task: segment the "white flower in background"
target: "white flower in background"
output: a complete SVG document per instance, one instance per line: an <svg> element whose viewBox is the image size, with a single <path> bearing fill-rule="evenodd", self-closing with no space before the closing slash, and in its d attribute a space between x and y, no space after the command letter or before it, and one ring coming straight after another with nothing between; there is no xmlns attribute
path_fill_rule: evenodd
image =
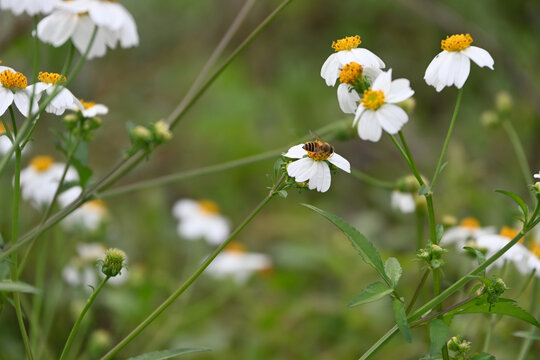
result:
<svg viewBox="0 0 540 360"><path fill-rule="evenodd" d="M431 62L426 70L424 77L427 84L433 86L439 92L445 87L454 85L458 88L462 87L467 79L470 71L470 60L474 61L479 67L487 67L493 70L494 61L490 54L484 49L470 45L473 41L472 37L468 34L458 34L449 36L441 42L441 48L444 50L438 54Z"/></svg>
<svg viewBox="0 0 540 360"><path fill-rule="evenodd" d="M79 228L90 232L94 232L99 229L102 224L106 221L108 214L107 206L103 200L95 199L85 203L62 220L61 225L67 229L72 229ZM60 194L58 198L58 201L61 207L65 207L77 199L82 190L79 186L74 186Z"/></svg>
<svg viewBox="0 0 540 360"><path fill-rule="evenodd" d="M40 210L45 205L49 204L53 198L63 173L65 167L65 163L55 163L53 158L49 156L37 156L32 159L29 166L22 170L20 176L20 180L23 199L30 202L36 209ZM74 181L78 180L78 174L72 167L68 167L64 182Z"/></svg>
<svg viewBox="0 0 540 360"><path fill-rule="evenodd" d="M84 118L93 118L99 115L106 115L109 110L107 106L90 101L84 101L83 99L79 99L80 104L82 105L82 109L75 104L70 107L70 110L76 111L80 111Z"/></svg>
<svg viewBox="0 0 540 360"><path fill-rule="evenodd" d="M349 173L350 173L350 163L340 155L334 152L332 146L319 140L315 140L304 144L299 144L292 147L283 156L299 160L293 161L287 165L287 172L289 176L294 178L296 182L300 183L309 181L308 188L311 190L315 189L320 192L325 192L329 189L331 182L331 173L329 163ZM306 149L314 151L307 151Z"/></svg>
<svg viewBox="0 0 540 360"><path fill-rule="evenodd" d="M0 117L4 114L11 104L14 103L18 110L26 117L28 117L30 106L30 102L33 90L35 92L32 104L32 110L38 110L38 101L44 88L42 84L38 83L37 84L28 86L26 77L21 73L17 72L10 68L4 67L0 67Z"/></svg>
<svg viewBox="0 0 540 360"><path fill-rule="evenodd" d="M66 80L64 76L56 73L40 72L38 78L44 91L47 95L51 95L56 87L60 87L59 91L45 109L46 112L61 116L65 111L65 110L74 106L80 109L84 109L82 105L76 97L71 92L71 91L61 85Z"/></svg>
<svg viewBox="0 0 540 360"><path fill-rule="evenodd" d="M534 178L536 179L540 179L540 170L539 173L533 175Z"/></svg>
<svg viewBox="0 0 540 360"><path fill-rule="evenodd" d="M454 244L460 250L470 242L474 242L479 236L495 234L495 227L481 227L480 223L477 219L470 217L462 219L458 226L451 227L445 231L440 241L441 245L447 245Z"/></svg>
<svg viewBox="0 0 540 360"><path fill-rule="evenodd" d="M531 242L529 250L530 251L529 264L528 264L530 269L536 269L535 275L540 278L540 238L537 237Z"/></svg>
<svg viewBox="0 0 540 360"><path fill-rule="evenodd" d="M384 62L377 56L367 49L357 47L362 43L359 35L344 38L333 42L332 47L336 52L328 57L321 69L321 76L326 82L327 86L334 86L341 70L344 66L354 61L363 67L380 68L384 68L385 66Z"/></svg>
<svg viewBox="0 0 540 360"><path fill-rule="evenodd" d="M242 284L246 283L250 276L255 272L264 272L272 270L272 262L269 256L264 254L258 253L247 252L244 246L238 243L233 242L226 247L214 260L208 267L206 271L209 275L215 278L220 279L229 277L234 279L237 283Z"/></svg>
<svg viewBox="0 0 540 360"><path fill-rule="evenodd" d="M379 76L374 81L371 88L365 91L356 112L353 127L357 125L358 134L361 139L376 142L380 140L383 129L390 134L396 134L408 120L408 116L406 112L396 104L411 97L414 93L410 86L409 80L403 78L394 80L391 79L392 71L391 69L386 72L381 72Z"/></svg>
<svg viewBox="0 0 540 360"><path fill-rule="evenodd" d="M393 209L396 209L403 213L411 213L415 211L416 207L416 203L414 198L412 194L407 192L402 192L398 190L393 190L391 196L391 205Z"/></svg>
<svg viewBox="0 0 540 360"><path fill-rule="evenodd" d="M340 86L338 86L337 93L338 100L341 110L345 113L350 114L354 114L358 108L360 97L359 93L363 95L364 91L370 87L373 82L381 72L381 69L370 67L364 67L358 63L352 62L342 67L339 76Z"/></svg>
<svg viewBox="0 0 540 360"><path fill-rule="evenodd" d="M6 130L3 124L0 123L0 155L4 155L5 154L11 149L12 145L12 143L10 139L7 134ZM30 149L30 143L28 143L22 150L23 155L27 153Z"/></svg>
<svg viewBox="0 0 540 360"><path fill-rule="evenodd" d="M137 46L139 42L136 24L132 16L122 5L115 2L94 0L79 0L68 2L59 2L51 14L40 21L37 28L37 34L39 39L56 47L60 46L70 39L81 54L85 52L89 44L95 27L97 26L97 32L93 43L88 55L88 59L104 56L108 47L114 50L119 42L122 48Z"/></svg>
<svg viewBox="0 0 540 360"><path fill-rule="evenodd" d="M24 12L31 16L36 15L40 13L45 14L50 13L59 0L0 0L0 9L5 10L11 10L15 15L19 15Z"/></svg>
<svg viewBox="0 0 540 360"><path fill-rule="evenodd" d="M220 214L219 207L215 202L208 200L201 200L197 201L189 199L183 199L176 202L173 208L173 215L179 222L177 229L180 236L188 240L195 240L204 239L209 243L215 245L220 244L227 239L230 233L230 224L227 218Z"/></svg>

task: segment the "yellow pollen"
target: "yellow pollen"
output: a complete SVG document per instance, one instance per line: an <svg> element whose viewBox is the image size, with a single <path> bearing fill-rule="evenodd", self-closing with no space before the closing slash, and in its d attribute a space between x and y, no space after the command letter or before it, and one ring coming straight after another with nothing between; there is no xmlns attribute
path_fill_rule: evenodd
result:
<svg viewBox="0 0 540 360"><path fill-rule="evenodd" d="M530 249L533 254L538 258L540 259L540 245L536 244L538 243L533 243Z"/></svg>
<svg viewBox="0 0 540 360"><path fill-rule="evenodd" d="M240 254L248 252L245 246L238 242L231 242L230 244L226 246L225 250L231 252Z"/></svg>
<svg viewBox="0 0 540 360"><path fill-rule="evenodd" d="M476 218L470 217L466 217L460 221L460 226L469 229L475 229L480 228L480 223Z"/></svg>
<svg viewBox="0 0 540 360"><path fill-rule="evenodd" d="M48 156L36 156L38 157L34 157L31 161L31 165L36 171L41 172L48 170L54 163L54 159L52 157Z"/></svg>
<svg viewBox="0 0 540 360"><path fill-rule="evenodd" d="M84 99L79 99L79 100L83 106L86 111L88 109L95 106L96 104L95 102L87 101L82 100Z"/></svg>
<svg viewBox="0 0 540 360"><path fill-rule="evenodd" d="M366 109L376 110L382 106L385 102L385 96L383 91L381 90L374 90L368 89L364 91L363 97L360 101Z"/></svg>
<svg viewBox="0 0 540 360"><path fill-rule="evenodd" d="M202 212L207 215L211 215L218 214L219 212L219 206L214 202L210 200L199 200L198 203Z"/></svg>
<svg viewBox="0 0 540 360"><path fill-rule="evenodd" d="M55 85L60 82L61 83L66 81L66 77L57 73L41 72L39 72L38 79L41 82Z"/></svg>
<svg viewBox="0 0 540 360"><path fill-rule="evenodd" d="M18 88L23 89L27 87L27 78L23 74L9 70L5 70L0 73L0 82L4 88Z"/></svg>
<svg viewBox="0 0 540 360"><path fill-rule="evenodd" d="M93 211L100 212L106 211L106 203L102 200L98 199L94 199L94 200L87 202L84 206Z"/></svg>
<svg viewBox="0 0 540 360"><path fill-rule="evenodd" d="M518 235L519 234L519 230L516 230L512 228L505 226L504 225L501 229L499 234L502 236L507 237L511 239Z"/></svg>
<svg viewBox="0 0 540 360"><path fill-rule="evenodd" d="M343 67L339 75L340 84L341 83L354 84L361 75L362 75L363 71L363 67L359 64L355 62L351 62Z"/></svg>
<svg viewBox="0 0 540 360"><path fill-rule="evenodd" d="M446 40L441 40L441 49L448 51L460 51L465 49L469 47L473 41L472 37L468 34L455 34L457 35L447 36Z"/></svg>
<svg viewBox="0 0 540 360"><path fill-rule="evenodd" d="M355 35L357 36L351 36L343 38L333 42L332 44L332 48L337 52L345 50L350 50L358 47L362 42L359 35Z"/></svg>

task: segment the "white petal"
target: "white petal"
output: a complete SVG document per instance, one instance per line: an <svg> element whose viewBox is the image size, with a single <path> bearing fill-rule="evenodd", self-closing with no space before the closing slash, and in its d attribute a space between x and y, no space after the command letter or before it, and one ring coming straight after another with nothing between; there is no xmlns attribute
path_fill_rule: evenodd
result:
<svg viewBox="0 0 540 360"><path fill-rule="evenodd" d="M355 89L350 89L348 84L343 83L338 86L337 93L338 100L341 110L345 113L350 114L354 114L359 104L358 101L360 98L358 94Z"/></svg>
<svg viewBox="0 0 540 360"><path fill-rule="evenodd" d="M454 82L455 86L459 89L459 88L464 87L463 86L469 75L470 71L470 61L468 57L464 56L460 56L459 58L459 62L456 62L455 69L455 75Z"/></svg>
<svg viewBox="0 0 540 360"><path fill-rule="evenodd" d="M321 76L326 82L327 86L334 86L337 78L339 77L340 67L339 61L337 53L332 53L327 59L324 63L321 69Z"/></svg>
<svg viewBox="0 0 540 360"><path fill-rule="evenodd" d="M13 102L14 97L12 92L11 91L0 86L0 116L2 116L8 108Z"/></svg>
<svg viewBox="0 0 540 360"><path fill-rule="evenodd" d="M490 54L485 50L481 48L474 46L470 46L462 51L462 52L479 66L482 67L487 67L493 70L494 61Z"/></svg>
<svg viewBox="0 0 540 360"><path fill-rule="evenodd" d="M364 67L363 69L363 73L362 73L368 80L371 84L374 82L374 81L382 71L378 68L372 67Z"/></svg>
<svg viewBox="0 0 540 360"><path fill-rule="evenodd" d="M379 57L370 51L364 48L351 49L351 53L354 54L354 58L358 60L355 61L359 63L364 67L384 68L385 64Z"/></svg>
<svg viewBox="0 0 540 360"><path fill-rule="evenodd" d="M360 118L364 112L364 111L368 110L362 105L359 105L357 108L355 116L353 123L353 127L356 126Z"/></svg>
<svg viewBox="0 0 540 360"><path fill-rule="evenodd" d="M441 84L449 87L453 85L455 80L456 75L456 65L461 64L460 57L465 55L453 51L451 52L447 52L442 61L440 67L438 71L438 78L440 82L439 86Z"/></svg>
<svg viewBox="0 0 540 360"><path fill-rule="evenodd" d="M309 181L308 187L311 190L315 189L320 192L325 192L329 189L331 182L331 175L329 167L327 163L323 161L314 161L316 168L314 172Z"/></svg>
<svg viewBox="0 0 540 360"><path fill-rule="evenodd" d="M359 120L358 125L358 134L361 139L376 142L380 140L382 134L382 130L381 126L377 120L375 112L372 110L365 110L362 116Z"/></svg>
<svg viewBox="0 0 540 360"><path fill-rule="evenodd" d="M334 153L326 160L328 161L332 164L348 173L350 173L350 162L340 155L336 153Z"/></svg>
<svg viewBox="0 0 540 360"><path fill-rule="evenodd" d="M411 97L415 92L411 89L409 80L402 78L401 79L397 79L391 82L390 90L385 97L385 101L388 103L397 103L405 100Z"/></svg>
<svg viewBox="0 0 540 360"><path fill-rule="evenodd" d="M311 178L313 174L316 169L316 161L308 157L304 158L298 160L291 163L287 166L287 172L291 177L295 178L295 181L299 182L303 182Z"/></svg>
<svg viewBox="0 0 540 360"><path fill-rule="evenodd" d="M75 101L79 102L70 91L66 88L62 88L58 94L54 98L45 109L48 113L52 113L56 115L61 115L64 113L65 109L73 105Z"/></svg>
<svg viewBox="0 0 540 360"><path fill-rule="evenodd" d="M73 43L80 53L82 54L86 51L93 33L95 25L88 16L81 16L73 33L72 38ZM88 55L88 59L105 56L106 51L106 40L104 30L100 28L98 28L94 41Z"/></svg>
<svg viewBox="0 0 540 360"><path fill-rule="evenodd" d="M67 41L73 33L78 21L78 14L70 14L66 12L55 12L45 18L38 23L37 30L37 35L40 40L46 43L49 43L55 47L59 47Z"/></svg>
<svg viewBox="0 0 540 360"><path fill-rule="evenodd" d="M397 209L403 213L411 213L415 211L416 205L413 196L409 193L405 193L395 190L391 194L391 204L392 208Z"/></svg>
<svg viewBox="0 0 540 360"><path fill-rule="evenodd" d="M385 131L391 134L396 134L408 120L408 115L403 109L396 105L390 104L385 104L375 111L376 116L380 124Z"/></svg>
<svg viewBox="0 0 540 360"><path fill-rule="evenodd" d="M218 245L222 243L227 239L230 233L230 226L228 220L221 216L214 216L211 220L209 219L205 228L206 232L205 237L208 243L215 245Z"/></svg>
<svg viewBox="0 0 540 360"><path fill-rule="evenodd" d="M123 22L124 16L123 6L119 4L113 3L104 2L98 1L100 2L95 2L89 11L89 15L93 22L98 25L104 27L117 31L121 27Z"/></svg>
<svg viewBox="0 0 540 360"><path fill-rule="evenodd" d="M392 69L389 69L389 70L385 72L381 72L377 77L373 83L371 88L374 90L382 90L385 95L389 93L392 81L391 78L392 73Z"/></svg>
<svg viewBox="0 0 540 360"><path fill-rule="evenodd" d="M303 158L306 154L307 156L307 151L303 149L303 146L306 144L299 144L290 148L286 154L283 156L290 158L294 158L298 159Z"/></svg>
<svg viewBox="0 0 540 360"><path fill-rule="evenodd" d="M446 57L447 51L442 51L431 61L427 68L425 73L424 78L427 84L436 88L437 88L440 83L438 75L439 69L445 57ZM439 91L441 90L436 90Z"/></svg>
<svg viewBox="0 0 540 360"><path fill-rule="evenodd" d="M30 108L30 96L23 90L14 93L14 102L17 108L23 115L23 116L28 117L29 112ZM36 100L35 97L32 105L32 109L34 112L38 109L38 105Z"/></svg>

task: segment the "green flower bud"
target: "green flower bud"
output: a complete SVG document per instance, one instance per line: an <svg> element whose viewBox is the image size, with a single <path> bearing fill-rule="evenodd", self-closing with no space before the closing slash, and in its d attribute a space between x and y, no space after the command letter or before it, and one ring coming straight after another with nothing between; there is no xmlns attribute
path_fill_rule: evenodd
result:
<svg viewBox="0 0 540 360"><path fill-rule="evenodd" d="M148 143L152 140L152 133L146 127L139 125L137 126L136 126L131 130L131 134L134 140L139 142Z"/></svg>
<svg viewBox="0 0 540 360"><path fill-rule="evenodd" d="M126 254L121 250L114 248L109 248L106 252L102 267L102 271L106 276L111 277L117 276L125 265L124 263L126 259Z"/></svg>
<svg viewBox="0 0 540 360"><path fill-rule="evenodd" d="M488 128L492 128L497 126L498 125L500 121L499 117L497 113L493 111L486 111L482 113L480 117L480 121L482 125Z"/></svg>
<svg viewBox="0 0 540 360"><path fill-rule="evenodd" d="M399 106L409 114L412 114L416 106L416 100L412 97L409 98L397 104Z"/></svg>
<svg viewBox="0 0 540 360"><path fill-rule="evenodd" d="M497 111L501 112L506 113L512 110L513 105L513 101L512 97L508 92L504 91L501 91L497 93L495 101Z"/></svg>
<svg viewBox="0 0 540 360"><path fill-rule="evenodd" d="M455 216L449 215L443 215L441 220L443 225L445 228L450 227L457 225L457 219Z"/></svg>
<svg viewBox="0 0 540 360"><path fill-rule="evenodd" d="M160 142L164 142L169 140L172 138L172 134L170 130L169 129L169 125L163 121L159 121L154 124L153 125L153 129L154 135L157 141Z"/></svg>
<svg viewBox="0 0 540 360"><path fill-rule="evenodd" d="M103 329L98 329L93 332L90 336L87 347L89 353L95 357L99 357L111 346L112 342L112 338L109 332Z"/></svg>

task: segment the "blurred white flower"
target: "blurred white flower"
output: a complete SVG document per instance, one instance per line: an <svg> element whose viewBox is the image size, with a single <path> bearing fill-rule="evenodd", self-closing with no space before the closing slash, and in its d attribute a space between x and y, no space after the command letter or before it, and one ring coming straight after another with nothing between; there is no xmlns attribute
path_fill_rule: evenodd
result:
<svg viewBox="0 0 540 360"><path fill-rule="evenodd" d="M396 209L403 213L411 213L415 211L416 207L416 203L412 194L407 192L402 192L398 190L393 190L391 196L391 205L393 209Z"/></svg>
<svg viewBox="0 0 540 360"><path fill-rule="evenodd" d="M17 72L10 68L4 67L0 67L0 117L4 114L11 104L14 103L18 110L26 117L28 117L30 106L30 101L32 96L32 92L34 92L34 96L32 104L32 109L37 111L38 105L37 101L40 99L41 93L45 88L41 83L30 85L27 84L27 78L21 73Z"/></svg>
<svg viewBox="0 0 540 360"><path fill-rule="evenodd" d="M540 170L539 173L533 175L534 178L536 179L540 179Z"/></svg>
<svg viewBox="0 0 540 360"><path fill-rule="evenodd" d="M102 200L96 199L85 203L62 220L61 225L67 229L74 229L76 228L83 229L90 232L94 232L100 228L100 227L105 221L108 215L107 205ZM65 191L59 195L58 200L59 204L63 207L67 206L75 200L80 194L82 190L78 185Z"/></svg>
<svg viewBox="0 0 540 360"><path fill-rule="evenodd" d="M201 200L197 201L189 199L183 199L176 202L173 208L173 215L179 222L177 229L180 236L188 240L195 240L204 239L209 243L215 245L220 244L227 239L230 233L230 224L227 218L220 214L218 205L214 202L209 200Z"/></svg>
<svg viewBox="0 0 540 360"><path fill-rule="evenodd" d="M441 48L444 50L438 54L431 62L426 70L424 77L427 84L433 86L439 92L445 87L454 85L458 88L462 87L467 79L470 71L470 60L474 61L479 67L487 67L493 70L494 61L490 54L484 49L474 46L469 46L473 41L472 37L468 34L458 34L449 36L441 42Z"/></svg>
<svg viewBox="0 0 540 360"><path fill-rule="evenodd" d="M308 188L311 190L315 189L320 192L326 192L329 188L331 184L331 172L328 163L330 163L346 172L350 173L350 163L340 155L332 151L328 152L308 151L303 148L309 144L314 142L318 148L322 144L326 144L319 140L312 141L305 144L299 144L292 147L283 156L299 160L293 161L287 165L287 172L289 176L294 178L298 183L309 181Z"/></svg>
<svg viewBox="0 0 540 360"><path fill-rule="evenodd" d="M470 217L462 219L459 225L450 228L445 231L440 241L441 245L447 245L454 244L460 250L470 242L474 242L479 236L495 234L495 227L481 227L480 223L477 219Z"/></svg>
<svg viewBox="0 0 540 360"><path fill-rule="evenodd" d="M403 78L394 80L391 79L392 71L391 69L386 72L381 72L379 76L374 81L371 88L365 91L356 112L353 127L358 125L358 134L361 139L375 142L380 140L383 129L390 134L396 134L408 120L408 115L403 109L395 104L410 98L414 93L410 86L409 80Z"/></svg>
<svg viewBox="0 0 540 360"><path fill-rule="evenodd" d="M69 109L75 111L80 111L84 118L91 118L95 117L99 115L106 115L109 110L107 106L90 101L84 101L83 99L79 99L80 104L82 105L82 109L75 104L74 103Z"/></svg>
<svg viewBox="0 0 540 360"><path fill-rule="evenodd" d="M45 205L49 204L52 200L57 189L65 167L65 163L55 163L53 158L49 156L37 156L32 159L29 166L22 170L20 174L20 181L23 199L30 202L36 209L40 210ZM69 167L66 174L64 182L74 181L78 180L78 175L75 169Z"/></svg>
<svg viewBox="0 0 540 360"><path fill-rule="evenodd" d="M348 114L354 114L358 107L359 101L365 90L369 88L373 82L381 72L380 68L364 67L356 62L352 62L342 67L339 76L340 86L339 84L337 91L338 102L342 111Z"/></svg>
<svg viewBox="0 0 540 360"><path fill-rule="evenodd" d="M321 69L321 76L326 82L327 86L334 86L342 68L353 61L359 64L363 67L380 68L384 68L385 66L384 62L377 56L367 49L357 47L362 43L359 35L344 38L333 42L332 47L336 52L328 57Z"/></svg>
<svg viewBox="0 0 540 360"><path fill-rule="evenodd" d="M47 95L51 95L57 86L60 90L45 109L46 112L58 115L62 115L66 109L73 107L83 109L82 105L76 97L68 89L61 85L65 81L65 77L56 73L40 72L38 78L42 88Z"/></svg>
<svg viewBox="0 0 540 360"><path fill-rule="evenodd" d="M0 0L0 9L5 10L11 10L15 15L19 15L24 12L31 16L41 13L43 14L50 13L59 0Z"/></svg>
<svg viewBox="0 0 540 360"><path fill-rule="evenodd" d="M270 271L272 268L272 262L269 256L264 254L258 253L247 252L244 246L238 243L233 242L226 247L214 260L205 271L211 276L218 279L230 277L234 279L237 283L242 284L246 283L250 276L255 272L261 272Z"/></svg>
<svg viewBox="0 0 540 360"><path fill-rule="evenodd" d="M132 16L122 5L115 2L95 0L79 0L77 1L65 1L57 3L52 13L40 21L37 28L37 34L39 39L56 47L62 46L70 37L79 52L84 53L89 45L94 29L97 25L97 32L93 43L88 55L88 59L104 56L108 47L114 50L119 42L122 48L128 48L138 45L139 39L135 22Z"/></svg>

